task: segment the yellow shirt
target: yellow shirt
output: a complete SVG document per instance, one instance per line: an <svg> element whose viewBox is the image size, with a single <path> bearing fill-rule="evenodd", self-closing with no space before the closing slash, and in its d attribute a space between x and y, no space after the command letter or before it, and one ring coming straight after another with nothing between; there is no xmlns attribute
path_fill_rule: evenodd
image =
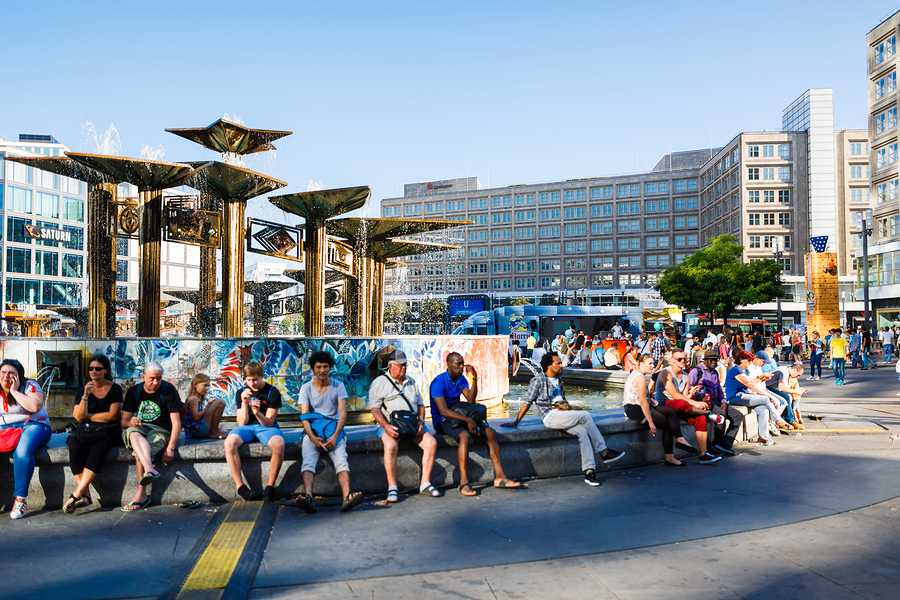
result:
<svg viewBox="0 0 900 600"><path fill-rule="evenodd" d="M847 341L841 337L836 336L830 340L831 352L832 352L831 357L834 358L846 358L846 353Z"/></svg>

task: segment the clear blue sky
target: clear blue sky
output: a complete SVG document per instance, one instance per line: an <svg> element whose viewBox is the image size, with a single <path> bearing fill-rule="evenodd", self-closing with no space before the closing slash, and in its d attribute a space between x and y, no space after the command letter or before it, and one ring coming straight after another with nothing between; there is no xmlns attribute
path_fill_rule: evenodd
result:
<svg viewBox="0 0 900 600"><path fill-rule="evenodd" d="M168 127L205 126L225 114L240 116L249 127L293 130L293 135L278 142L277 158L254 157L246 165L289 182L287 191L305 190L311 180L329 187L369 184L374 201L402 194L402 183L474 175L493 186L632 172L651 168L664 153L724 144L741 130L780 129L781 109L810 87L834 87L836 128L866 128L865 34L896 9L898 0L858 2L452 2L180 2L8 2L3 9L3 92L0 96L0 136L14 140L19 133L49 133L74 150L97 151L85 124L90 120L101 134L112 123L121 137L122 155L139 156L143 144L164 149L164 161L211 158L214 154L163 131Z"/></svg>

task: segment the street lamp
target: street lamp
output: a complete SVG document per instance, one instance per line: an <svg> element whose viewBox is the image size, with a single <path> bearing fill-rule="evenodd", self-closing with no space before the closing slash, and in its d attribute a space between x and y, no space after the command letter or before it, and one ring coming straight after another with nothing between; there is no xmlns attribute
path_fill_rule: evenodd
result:
<svg viewBox="0 0 900 600"><path fill-rule="evenodd" d="M783 239L779 236L774 236L773 253L775 260L780 262L783 256ZM781 298L780 294L777 298L777 326L779 333L783 330L783 322L781 302Z"/></svg>
<svg viewBox="0 0 900 600"><path fill-rule="evenodd" d="M841 320L842 323L847 323L847 318L845 302L846 300L846 292L845 290L841 292L840 296L841 294L842 309L843 317Z"/></svg>
<svg viewBox="0 0 900 600"><path fill-rule="evenodd" d="M869 302L868 253L867 237L872 234L873 226L873 212L870 208L861 212L862 218L857 224L857 233L862 234L863 252L863 266L864 310L864 327L867 332L869 329Z"/></svg>

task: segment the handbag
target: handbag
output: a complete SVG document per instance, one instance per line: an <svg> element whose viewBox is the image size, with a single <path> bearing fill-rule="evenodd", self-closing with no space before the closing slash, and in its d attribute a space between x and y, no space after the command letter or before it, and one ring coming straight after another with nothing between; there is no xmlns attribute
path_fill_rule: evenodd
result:
<svg viewBox="0 0 900 600"><path fill-rule="evenodd" d="M77 425L73 433L79 442L89 445L100 441L107 438L112 427L116 427L116 423L96 423L89 421L80 421Z"/></svg>
<svg viewBox="0 0 900 600"><path fill-rule="evenodd" d="M389 376L384 375L398 392L406 403L410 410L404 410L394 411L389 414L389 423L397 429L398 436L402 439L415 439L418 435L418 414L412 410L412 406L401 390Z"/></svg>
<svg viewBox="0 0 900 600"><path fill-rule="evenodd" d="M487 425L487 413L486 406L481 404L464 402L456 402L450 409L455 412L472 419L481 433ZM451 419L451 427L455 429L466 427L466 422L458 419Z"/></svg>
<svg viewBox="0 0 900 600"><path fill-rule="evenodd" d="M0 452L9 452L15 450L24 429L24 425L30 420L31 415L29 415L23 423L22 427L8 427L0 430Z"/></svg>

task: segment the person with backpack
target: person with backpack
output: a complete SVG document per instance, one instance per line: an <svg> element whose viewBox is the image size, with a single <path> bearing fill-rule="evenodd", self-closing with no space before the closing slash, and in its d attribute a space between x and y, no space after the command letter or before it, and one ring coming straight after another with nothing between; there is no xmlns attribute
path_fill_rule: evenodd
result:
<svg viewBox="0 0 900 600"><path fill-rule="evenodd" d="M151 504L146 487L161 476L152 463L154 458L162 451L162 464L166 466L174 460L174 453L182 427L182 402L175 386L163 380L163 368L158 362L153 361L144 366L141 383L134 385L126 392L122 407L121 426L123 430L122 437L126 447L131 450L136 459L137 478L139 482L138 489L132 501L120 510L127 512L141 510Z"/></svg>
<svg viewBox="0 0 900 600"><path fill-rule="evenodd" d="M263 365L257 361L252 361L244 366L243 372L245 385L236 395L235 402L237 411L236 418L237 425L225 439L225 449L226 461L234 481L237 495L247 501L258 500L264 498L270 501L275 500L275 485L284 458L285 442L277 421L277 414L282 405L282 398L279 390L265 381ZM241 471L241 462L238 452L240 445L258 441L270 447L271 457L267 484L263 492L253 491L243 482Z"/></svg>

